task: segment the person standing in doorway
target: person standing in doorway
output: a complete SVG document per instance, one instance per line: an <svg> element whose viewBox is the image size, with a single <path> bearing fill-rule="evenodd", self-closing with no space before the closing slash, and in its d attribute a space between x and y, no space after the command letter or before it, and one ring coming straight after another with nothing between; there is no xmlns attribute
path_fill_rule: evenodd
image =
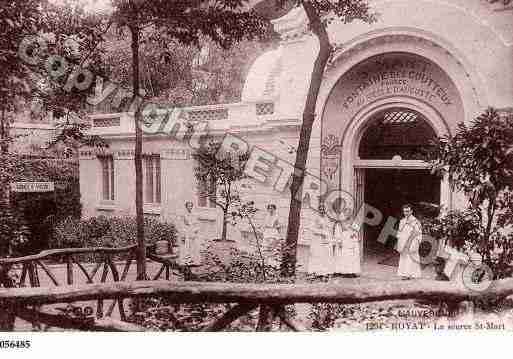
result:
<svg viewBox="0 0 513 359"><path fill-rule="evenodd" d="M339 275L353 278L358 277L361 273L360 243L358 233L350 226L351 222L350 217L342 218L335 223L333 230L334 246L333 250L334 262L334 269L335 275Z"/></svg>
<svg viewBox="0 0 513 359"><path fill-rule="evenodd" d="M263 232L263 241L262 250L266 263L274 267L278 266L279 262L279 256L281 252L281 237L280 233L281 229L281 225L277 213L277 209L276 205L271 203L267 205L267 211L266 215L264 219Z"/></svg>
<svg viewBox="0 0 513 359"><path fill-rule="evenodd" d="M333 273L333 267L332 263L333 259L331 247L332 247L331 228L330 220L326 215L324 206L320 204L318 215L314 222L313 235L310 242L310 249L308 265L308 272L313 275L322 276L328 275Z"/></svg>
<svg viewBox="0 0 513 359"><path fill-rule="evenodd" d="M413 215L413 210L411 204L406 204L402 206L403 215L404 217L400 220L399 227L397 234L397 249L400 254L399 265L397 275L405 279L421 278L422 274L421 269L419 251L419 247L422 240L422 229L420 221L415 217Z"/></svg>
<svg viewBox="0 0 513 359"><path fill-rule="evenodd" d="M201 265L201 245L199 235L199 223L198 218L193 208L195 207L191 201L186 201L185 206L186 210L182 219L183 231L183 235L180 242L179 251L179 263L182 265Z"/></svg>

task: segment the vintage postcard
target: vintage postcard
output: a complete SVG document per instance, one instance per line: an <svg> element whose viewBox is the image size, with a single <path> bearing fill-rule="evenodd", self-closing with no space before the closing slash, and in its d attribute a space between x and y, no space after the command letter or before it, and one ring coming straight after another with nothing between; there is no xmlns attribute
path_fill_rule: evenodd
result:
<svg viewBox="0 0 513 359"><path fill-rule="evenodd" d="M513 0L226 0L169 1L137 0L2 0L0 4L0 182L0 332L255 332L370 332L375 333L508 332L513 326ZM29 349L31 340L0 339L0 350Z"/></svg>

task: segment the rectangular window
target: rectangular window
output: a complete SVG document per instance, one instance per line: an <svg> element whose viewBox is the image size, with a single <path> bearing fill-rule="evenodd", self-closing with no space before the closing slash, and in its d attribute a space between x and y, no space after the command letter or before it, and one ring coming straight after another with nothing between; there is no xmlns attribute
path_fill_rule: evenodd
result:
<svg viewBox="0 0 513 359"><path fill-rule="evenodd" d="M143 157L144 198L144 202L146 203L161 204L161 163L159 155L147 155Z"/></svg>
<svg viewBox="0 0 513 359"><path fill-rule="evenodd" d="M113 156L108 155L106 156L100 156L99 159L101 164L102 172L102 200L111 201L115 200L114 176L114 163Z"/></svg>
<svg viewBox="0 0 513 359"><path fill-rule="evenodd" d="M215 208L216 206L215 202L216 198L216 183L215 179L211 179L208 181L201 181L198 185L198 207L206 207Z"/></svg>

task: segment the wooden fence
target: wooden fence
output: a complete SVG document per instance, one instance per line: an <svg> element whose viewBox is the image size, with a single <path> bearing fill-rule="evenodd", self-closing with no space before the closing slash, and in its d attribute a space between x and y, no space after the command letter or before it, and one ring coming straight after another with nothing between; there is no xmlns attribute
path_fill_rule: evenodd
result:
<svg viewBox="0 0 513 359"><path fill-rule="evenodd" d="M135 257L136 245L126 246L127 247L113 248L101 247L46 250L38 254L15 258L6 258L0 259L0 285L10 291L16 288L40 288L44 291L51 291L53 286L57 287L110 282L125 282L131 268L135 266ZM153 280L163 279L168 280L186 278L190 272L189 268L177 265L175 256L158 256L152 252L153 247L148 247L147 258L157 266L157 271L146 279ZM126 321L126 309L122 298L114 300L105 308L103 298L95 298L95 319L110 318L114 314L122 321ZM41 305L30 305L32 312L28 312L26 307L20 316L29 320L35 329L41 329L41 322L49 321L41 310ZM83 257L94 260L90 263L82 262ZM47 325L58 326L59 322L51 321ZM57 274L57 268L64 272L64 276ZM93 306L87 306L88 317ZM41 286L42 279L50 285ZM74 317L84 317L83 313ZM114 313L116 306L119 312ZM76 314L79 309L73 308Z"/></svg>
<svg viewBox="0 0 513 359"><path fill-rule="evenodd" d="M402 299L429 299L454 303L459 303L486 296L497 298L513 295L513 278L494 282L485 294L470 291L463 288L455 287L454 283L427 280L407 281L373 282L362 284L252 284L201 282L175 282L162 280L88 284L72 286L61 286L49 288L10 288L0 289L0 318L8 313L26 318L31 315L38 315L45 321L62 328L71 328L89 330L144 330L132 324L115 321L94 320L88 321L74 320L66 317L39 313L27 308L50 304L82 301L150 297L165 297L169 303L175 304L202 303L230 303L231 307L225 314L206 327L206 330L216 331L224 329L237 319L255 309L260 308L257 330L267 330L274 317L278 318L293 331L306 330L302 326L286 315L286 306L298 303L327 303L350 304Z"/></svg>
<svg viewBox="0 0 513 359"><path fill-rule="evenodd" d="M146 281L125 281L133 258L135 246L116 249L107 248L69 249L46 251L34 256L0 260L2 282L5 288L0 288L0 330L13 330L14 319L18 317L40 325L82 330L137 331L145 329L127 322L123 302L127 298L162 297L169 303L177 306L194 303L225 303L228 308L224 314L206 326L203 330L218 331L227 328L232 322L254 310L259 310L258 322L255 329L259 331L270 330L273 320L278 319L294 332L306 329L287 314L287 306L303 303L327 303L350 304L391 300L421 299L436 302L444 301L455 305L480 298L488 297L497 298L506 297L513 294L513 279L495 280L484 293L472 291L453 282L426 280L334 284L330 283L308 284L251 284L183 281L180 275L185 270L176 264L173 257L165 258L148 253L149 258L160 265L158 272ZM81 312L57 314L42 310L42 306L50 306L63 303L76 303L90 301L97 302L96 315L85 315ZM60 283L44 261L51 257L59 257L63 259L66 268L65 283ZM99 253L103 259L95 264L92 271L88 271L75 257L86 253ZM10 283L6 274L16 265L20 266L20 278L18 283ZM123 254L127 256L120 274L113 262L113 256ZM39 277L43 272L56 285L43 287L39 286ZM76 283L76 268L87 280L82 284ZM119 319L111 317L115 306L119 307ZM106 311L103 307L103 301L113 300ZM110 270L113 281L105 281ZM101 269L100 281L94 281ZM29 288L25 285L28 276ZM172 276L173 271L178 275Z"/></svg>

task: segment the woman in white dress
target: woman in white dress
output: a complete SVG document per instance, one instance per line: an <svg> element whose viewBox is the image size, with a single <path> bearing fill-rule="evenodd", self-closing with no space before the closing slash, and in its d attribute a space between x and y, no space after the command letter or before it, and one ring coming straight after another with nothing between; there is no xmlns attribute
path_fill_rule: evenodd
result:
<svg viewBox="0 0 513 359"><path fill-rule="evenodd" d="M324 206L319 206L319 216L316 218L313 230L313 236L310 243L310 254L308 264L308 273L320 276L327 275L332 273L333 264L332 245L331 224L329 219L326 215Z"/></svg>
<svg viewBox="0 0 513 359"><path fill-rule="evenodd" d="M193 203L189 201L185 203L186 210L182 219L183 235L179 244L179 264L184 265L201 265L201 242L198 235L199 231L199 224L197 216L193 209Z"/></svg>
<svg viewBox="0 0 513 359"><path fill-rule="evenodd" d="M337 221L334 226L333 230L334 242L334 273L337 275L342 275L352 277L356 277L361 274L360 255L360 245L358 233L350 226L350 222L348 218Z"/></svg>
<svg viewBox="0 0 513 359"><path fill-rule="evenodd" d="M264 219L263 230L263 238L262 253L264 257L266 264L276 267L279 265L280 256L281 252L281 234L280 236L281 225L278 216L276 212L277 207L273 204L268 204L267 209L267 213Z"/></svg>
<svg viewBox="0 0 513 359"><path fill-rule="evenodd" d="M422 240L422 228L420 222L413 215L412 205L406 204L402 208L404 217L400 221L397 236L397 250L400 254L399 264L397 274L404 279L421 278L422 274L420 262L419 247Z"/></svg>

